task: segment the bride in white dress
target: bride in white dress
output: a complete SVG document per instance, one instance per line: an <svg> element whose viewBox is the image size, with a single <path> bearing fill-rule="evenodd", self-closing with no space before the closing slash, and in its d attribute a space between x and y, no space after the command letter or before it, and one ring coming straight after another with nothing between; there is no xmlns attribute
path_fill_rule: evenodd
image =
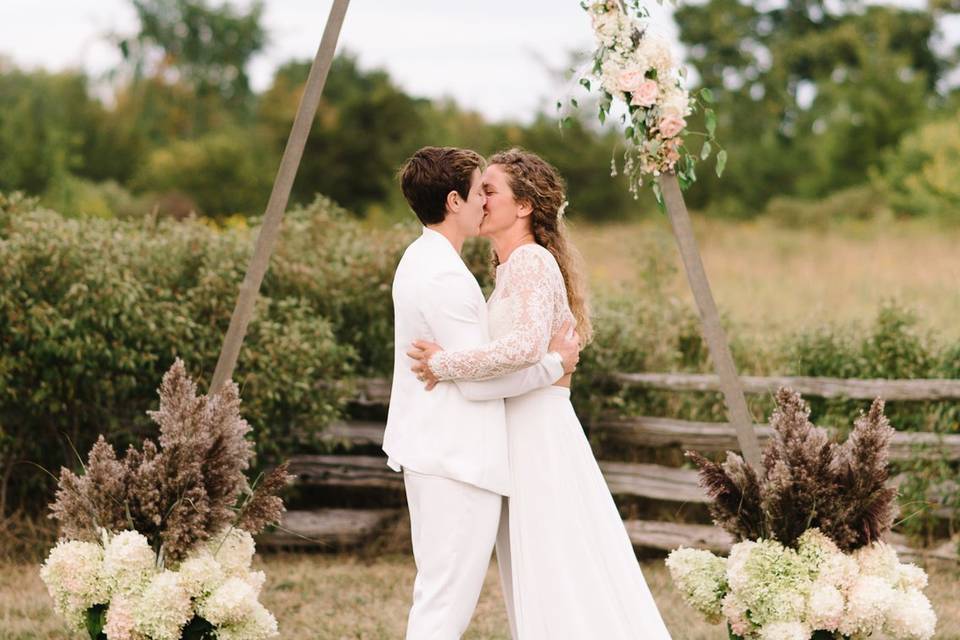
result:
<svg viewBox="0 0 960 640"><path fill-rule="evenodd" d="M498 547L505 594L514 604L510 622L515 640L657 640L671 638L643 577L622 521L570 401L570 374L553 385L505 400L512 486L508 509L509 553ZM534 154L516 149L494 155L482 178L487 203L480 234L490 238L495 248L496 286L488 302L491 343L480 349L443 351L442 346L418 341L420 365L416 368L435 380L494 378L533 365L545 354L551 337L567 320L574 321L582 341L589 342L591 331L582 275L575 267L562 222L564 187L557 170Z"/></svg>

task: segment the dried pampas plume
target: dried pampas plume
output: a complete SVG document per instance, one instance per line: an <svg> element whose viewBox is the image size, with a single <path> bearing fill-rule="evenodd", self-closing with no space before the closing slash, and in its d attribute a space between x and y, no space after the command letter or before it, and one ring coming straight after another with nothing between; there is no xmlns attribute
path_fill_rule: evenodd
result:
<svg viewBox="0 0 960 640"><path fill-rule="evenodd" d="M118 460L112 446L101 437L92 449L82 477L63 467L55 501L51 506L51 517L59 521L63 535L73 539L98 539L101 528L112 532L133 528L147 537L154 549L170 560L181 560L191 547L230 526L238 526L254 534L279 520L284 506L277 494L288 481L285 465L268 474L258 487L251 489L244 474L253 459L253 444L246 438L251 426L239 415L240 399L236 385L230 382L212 396L197 395L196 384L188 377L184 363L178 358L161 382L159 410L147 412L159 427L159 445L147 439L139 451L131 446L122 460Z"/></svg>
<svg viewBox="0 0 960 640"><path fill-rule="evenodd" d="M726 462L720 465L695 452L685 453L699 467L700 483L712 500L710 510L716 524L739 539L773 538L788 546L793 545L805 530L816 526L844 551L850 551L883 538L891 529L896 509L896 490L887 486L889 446L894 431L883 413L884 401L876 398L868 412L856 419L853 431L843 444L831 441L827 431L809 422L810 408L796 391L781 387L775 395L777 406L770 419L774 434L764 453L761 470L754 470L737 454L728 451Z"/></svg>

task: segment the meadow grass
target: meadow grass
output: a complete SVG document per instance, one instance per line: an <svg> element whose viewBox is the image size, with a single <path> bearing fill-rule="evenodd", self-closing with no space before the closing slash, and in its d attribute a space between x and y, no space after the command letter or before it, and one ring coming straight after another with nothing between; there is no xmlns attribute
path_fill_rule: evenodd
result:
<svg viewBox="0 0 960 640"><path fill-rule="evenodd" d="M403 638L415 571L411 557L407 554L391 553L374 557L350 555L290 554L267 554L256 559L257 566L267 572L267 581L261 600L279 619L282 638L300 640L393 640ZM0 565L0 640L81 640L83 635L69 633L52 611L50 602L34 564L9 563ZM705 624L681 599L670 583L669 575L661 559L643 560L643 571L674 640L726 640L723 627ZM935 564L927 566L931 580L927 592L939 616L937 640L958 640L960 635L960 569L955 565ZM510 640L495 563L491 563L480 601L464 640Z"/></svg>
<svg viewBox="0 0 960 640"><path fill-rule="evenodd" d="M694 216L693 225L708 277L720 311L751 339L763 341L791 332L832 323L869 322L883 303L892 300L916 312L922 326L944 340L960 339L960 227L930 219L843 221L824 227L790 227L768 220L733 222ZM636 291L656 278L664 295L674 296L692 306L693 301L666 216L658 216L634 223L605 225L573 224L572 237L584 256L594 290Z"/></svg>

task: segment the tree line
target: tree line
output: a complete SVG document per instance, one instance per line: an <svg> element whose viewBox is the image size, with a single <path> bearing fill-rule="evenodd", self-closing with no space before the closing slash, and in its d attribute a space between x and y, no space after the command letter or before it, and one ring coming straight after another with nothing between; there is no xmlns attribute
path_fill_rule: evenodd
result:
<svg viewBox="0 0 960 640"><path fill-rule="evenodd" d="M868 215L881 206L906 214L951 212L960 202L960 129L955 114L958 93L946 83L957 64L957 51L945 51L939 24L960 5L938 0L922 11L853 1L791 0L775 4L751 0L711 0L678 8L675 16L697 83L714 91L718 104L717 134L731 159L722 181L705 169L687 197L690 205L718 216L749 217L768 214L802 218L810 200L833 202L830 215ZM193 210L214 218L261 213L265 204L309 68L309 61L290 61L279 68L266 91L252 91L246 69L250 60L267 42L262 3L243 9L201 0L130 0L140 21L137 33L114 39L124 61L108 78L111 99L103 100L96 80L79 73L26 72L0 60L0 191L24 191L42 196L47 205L69 214L129 217L153 208L177 217ZM597 128L588 104L561 128L555 112L539 112L529 123L493 122L449 100L429 100L408 94L383 70L362 68L349 52L335 58L293 192L294 203L308 203L320 192L359 215L397 217L405 211L394 177L404 158L423 144L467 146L486 154L514 144L530 148L557 165L569 183L572 216L592 220L623 220L653 210L651 198L633 202L620 176L610 177L610 162L622 140L614 128ZM690 130L704 130L703 123L693 121ZM687 142L698 151L696 134Z"/></svg>

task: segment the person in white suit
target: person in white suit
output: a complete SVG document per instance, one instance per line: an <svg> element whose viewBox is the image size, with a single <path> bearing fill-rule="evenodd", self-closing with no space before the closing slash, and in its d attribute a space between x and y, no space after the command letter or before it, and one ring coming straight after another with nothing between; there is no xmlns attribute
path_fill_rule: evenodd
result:
<svg viewBox="0 0 960 640"><path fill-rule="evenodd" d="M501 525L501 514L511 490L504 399L550 385L574 370L579 357L579 340L569 322L558 330L542 358L531 366L494 379L445 381L428 390L411 370L412 360L404 353L410 343L425 337L452 349L478 348L490 342L485 300L480 287L459 254L466 238L478 235L484 212L484 194L481 188L482 157L470 150L426 146L414 154L400 171L403 195L424 226L422 235L406 249L396 271L392 289L395 317L395 356L392 389L383 446L390 468L403 473L410 516L413 552L417 570L406 636L408 640L456 640L464 633L474 612L495 544L509 615L513 621L508 532Z"/></svg>

